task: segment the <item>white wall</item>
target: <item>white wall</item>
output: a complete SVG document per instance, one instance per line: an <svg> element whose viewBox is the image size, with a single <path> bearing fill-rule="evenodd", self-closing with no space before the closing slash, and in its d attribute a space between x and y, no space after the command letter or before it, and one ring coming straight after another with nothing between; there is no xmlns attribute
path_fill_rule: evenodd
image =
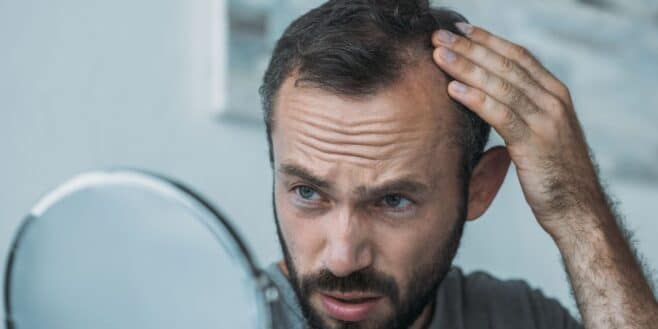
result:
<svg viewBox="0 0 658 329"><path fill-rule="evenodd" d="M263 265L279 257L271 211L270 188L271 182L263 127L256 123L218 122L213 109L218 100L209 87L219 83L212 79L213 33L209 1L197 0L90 1L76 0L43 1L29 0L0 1L0 170L0 262L4 263L10 241L22 217L43 193L82 170L118 165L147 168L179 178L200 191L230 216L251 245ZM531 217L512 171L491 211L481 220L468 225L458 260L466 269L484 269L504 278L523 278L570 305L567 287L556 248ZM649 185L641 186L610 181L611 187L622 201L630 226L636 229L640 247L651 265L658 265L658 243L654 238L658 229L654 214L658 213L658 187Z"/></svg>

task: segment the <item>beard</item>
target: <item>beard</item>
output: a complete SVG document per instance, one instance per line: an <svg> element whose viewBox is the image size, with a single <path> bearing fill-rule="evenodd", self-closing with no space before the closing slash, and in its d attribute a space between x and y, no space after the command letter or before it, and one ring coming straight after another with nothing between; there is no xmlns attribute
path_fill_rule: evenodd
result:
<svg viewBox="0 0 658 329"><path fill-rule="evenodd" d="M274 187L272 193L272 199L276 226L278 238L289 274L288 278L300 304L308 328L319 329L407 329L416 321L427 306L434 303L439 286L449 271L459 246L464 228L466 212L466 206L465 202L468 188L466 185L458 209L458 217L456 223L452 228L446 241L438 245L433 252L432 262L425 264L419 264L412 269L406 293L402 294L399 286L393 277L369 267L349 274L348 276L340 277L334 275L327 269L323 269L316 273L301 275L297 270L282 235L276 208ZM319 290L347 292L355 291L374 292L386 297L390 300L394 311L386 318L353 322L334 320L335 324L328 323L310 303L311 294Z"/></svg>

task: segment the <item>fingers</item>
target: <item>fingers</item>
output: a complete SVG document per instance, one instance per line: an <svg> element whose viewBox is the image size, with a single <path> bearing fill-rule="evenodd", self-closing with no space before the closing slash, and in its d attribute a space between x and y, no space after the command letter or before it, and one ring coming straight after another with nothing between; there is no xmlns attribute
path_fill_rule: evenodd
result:
<svg viewBox="0 0 658 329"><path fill-rule="evenodd" d="M509 58L517 63L527 71L533 79L540 83L543 87L566 103L570 103L570 96L568 90L565 85L561 82L551 73L525 48L495 35L481 28L464 23L457 23L457 27L472 41L490 49L505 57Z"/></svg>
<svg viewBox="0 0 658 329"><path fill-rule="evenodd" d="M470 86L478 89L484 92L497 101L509 107L527 121L536 120L530 117L540 113L539 109L525 94L525 93L513 85L508 81L477 65L468 59L444 47L438 47L434 52L434 59L448 74Z"/></svg>
<svg viewBox="0 0 658 329"><path fill-rule="evenodd" d="M496 129L503 139L510 145L527 138L530 130L526 122L514 111L509 107L495 99L479 89L470 87L458 81L452 81L448 87L449 95L470 109Z"/></svg>
<svg viewBox="0 0 658 329"><path fill-rule="evenodd" d="M523 91L533 102L537 103L545 98L547 91L532 78L526 70L510 59L495 52L466 38L457 35L446 30L440 30L434 34L432 40L435 46L443 46L449 48L459 54L472 61L477 63L487 70L505 79L517 88Z"/></svg>
<svg viewBox="0 0 658 329"><path fill-rule="evenodd" d="M570 114L574 114L568 89L548 71L544 68L538 60L524 48L494 35L480 28L463 23L458 23L458 27L467 37L460 36L445 30L439 30L433 34L432 41L436 48L433 54L434 61L448 74L458 80L451 82L448 89L450 96L465 105L494 127L505 140L508 145L529 137L533 132L542 135L554 131L557 123L562 122Z"/></svg>

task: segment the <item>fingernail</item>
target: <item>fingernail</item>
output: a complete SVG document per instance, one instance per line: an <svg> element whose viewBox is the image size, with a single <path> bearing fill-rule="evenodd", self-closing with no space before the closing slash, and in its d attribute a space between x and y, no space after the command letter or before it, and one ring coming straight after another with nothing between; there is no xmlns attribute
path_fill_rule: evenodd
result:
<svg viewBox="0 0 658 329"><path fill-rule="evenodd" d="M450 50L446 48L442 47L439 51L440 52L440 56L447 62L451 62L455 61L456 57L456 54Z"/></svg>
<svg viewBox="0 0 658 329"><path fill-rule="evenodd" d="M454 24L456 25L456 26L460 31L466 35L470 35L471 34L473 30L473 26L470 24L463 22L458 22Z"/></svg>
<svg viewBox="0 0 658 329"><path fill-rule="evenodd" d="M461 82L455 80L451 83L453 87L453 90L458 93L465 93L468 89L468 87L462 83L459 83Z"/></svg>
<svg viewBox="0 0 658 329"><path fill-rule="evenodd" d="M438 34L437 35L439 40L444 43L449 44L453 43L454 42L456 38L454 34L446 30L439 30Z"/></svg>

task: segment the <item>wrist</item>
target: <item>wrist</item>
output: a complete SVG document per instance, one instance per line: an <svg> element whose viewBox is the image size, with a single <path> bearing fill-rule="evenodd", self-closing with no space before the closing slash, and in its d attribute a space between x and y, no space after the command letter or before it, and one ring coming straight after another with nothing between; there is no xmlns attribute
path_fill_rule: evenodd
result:
<svg viewBox="0 0 658 329"><path fill-rule="evenodd" d="M598 211L576 212L565 214L563 218L559 221L554 221L549 224L542 225L544 229L556 243L558 247L567 246L571 246L587 240L604 238L607 232L614 230L617 226L615 219L610 210L606 208L607 209Z"/></svg>

